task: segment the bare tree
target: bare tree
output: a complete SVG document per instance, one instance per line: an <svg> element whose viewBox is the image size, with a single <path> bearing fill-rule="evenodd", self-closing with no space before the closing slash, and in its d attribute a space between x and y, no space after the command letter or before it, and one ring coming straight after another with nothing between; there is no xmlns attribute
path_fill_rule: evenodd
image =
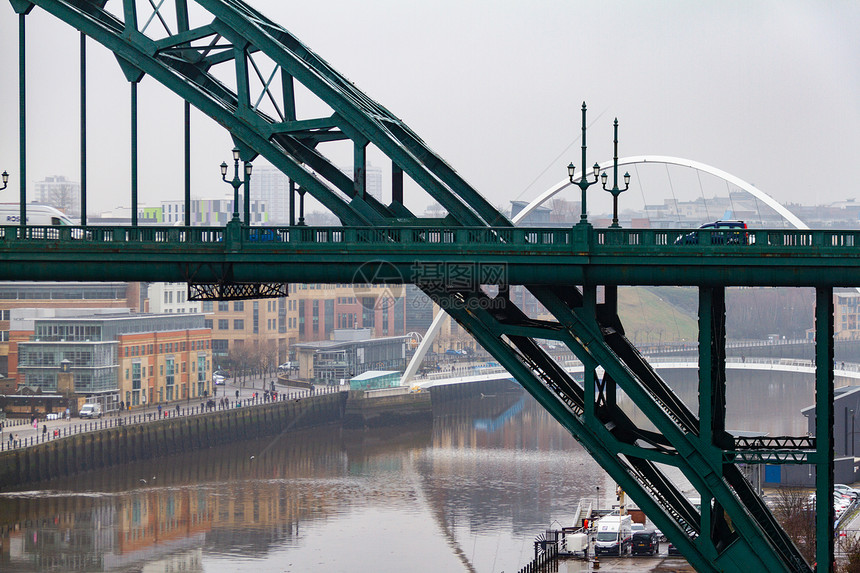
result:
<svg viewBox="0 0 860 573"><path fill-rule="evenodd" d="M804 489L793 487L782 487L777 490L777 499L774 510L774 514L777 520L794 543L807 562L812 563L815 558L816 543L815 520L815 502Z"/></svg>
<svg viewBox="0 0 860 573"><path fill-rule="evenodd" d="M838 543L838 549L842 554L843 559L838 565L837 571L840 573L860 573L860 537L849 534L849 536L841 537Z"/></svg>

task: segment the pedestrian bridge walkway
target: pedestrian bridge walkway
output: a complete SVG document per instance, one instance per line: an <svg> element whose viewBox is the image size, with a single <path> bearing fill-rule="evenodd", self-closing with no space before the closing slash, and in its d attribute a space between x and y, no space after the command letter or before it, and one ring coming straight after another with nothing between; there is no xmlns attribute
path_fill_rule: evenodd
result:
<svg viewBox="0 0 860 573"><path fill-rule="evenodd" d="M412 390L427 389L436 386L507 379L514 378L504 367L496 366L471 365L464 367L456 367L451 371L438 372L416 377L411 386ZM735 370L794 372L814 376L815 366L814 361L799 359L750 358L733 357L726 359L726 370ZM837 363L834 369L835 387L860 385L860 363ZM647 357L656 370L679 369L698 369L698 361L679 357ZM567 360L560 363L568 373L578 375L580 381L583 371L583 364L576 360Z"/></svg>

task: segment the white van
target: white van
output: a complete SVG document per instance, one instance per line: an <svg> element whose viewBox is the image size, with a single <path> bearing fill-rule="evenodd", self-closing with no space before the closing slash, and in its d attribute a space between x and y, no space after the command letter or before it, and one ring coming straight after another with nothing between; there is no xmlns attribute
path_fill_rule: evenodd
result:
<svg viewBox="0 0 860 573"><path fill-rule="evenodd" d="M101 418L102 414L102 410L100 404L89 403L85 403L81 408L79 412L79 418Z"/></svg>
<svg viewBox="0 0 860 573"><path fill-rule="evenodd" d="M604 553L608 554L621 555L629 551L632 544L632 519L630 515L610 515L602 518L597 522L597 534L595 540L595 554L599 554Z"/></svg>
<svg viewBox="0 0 860 573"><path fill-rule="evenodd" d="M74 226L75 224L67 216L57 209L51 206L32 204L27 204L26 208L27 220L25 224L35 226ZM0 203L0 225L5 226L20 225L20 203Z"/></svg>

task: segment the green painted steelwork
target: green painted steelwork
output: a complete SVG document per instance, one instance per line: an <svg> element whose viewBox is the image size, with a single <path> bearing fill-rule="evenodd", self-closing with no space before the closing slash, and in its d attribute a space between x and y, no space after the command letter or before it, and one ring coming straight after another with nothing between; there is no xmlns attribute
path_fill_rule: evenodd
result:
<svg viewBox="0 0 860 573"><path fill-rule="evenodd" d="M131 172L131 224L133 227L138 225L138 114L138 82L133 80L130 84L130 100L131 110L130 114L131 152L130 160Z"/></svg>
<svg viewBox="0 0 860 573"><path fill-rule="evenodd" d="M818 564L828 564L824 567L819 566L818 571L832 566L834 551L834 537L833 526L835 517L832 496L834 481L833 429L834 421L833 407L834 393L834 378L833 369L834 347L833 341L834 327L833 288L817 287L816 292L815 325L815 396L816 412L815 427L818 450L815 458L816 480L816 517L815 521L816 543L816 560Z"/></svg>
<svg viewBox="0 0 860 573"><path fill-rule="evenodd" d="M226 268L236 282L349 282L361 267L391 266L399 272L387 281L413 283L420 266L444 262L451 266L459 264L499 272L507 284L567 284L732 286L851 286L860 284L860 230L750 230L749 235L757 241L751 245L673 245L672 239L685 236L690 230L596 230L590 240L582 241L576 229L545 228L337 227L229 227L52 227L0 228L0 278L27 280L83 280L108 274L119 278L131 268L140 266L126 278L172 281L187 280L199 272L206 276L200 282L227 281Z"/></svg>
<svg viewBox="0 0 860 573"><path fill-rule="evenodd" d="M81 186L80 225L87 225L87 157L86 104L87 100L86 83L86 36L82 31L80 34L80 168Z"/></svg>
<svg viewBox="0 0 860 573"><path fill-rule="evenodd" d="M587 178L581 177L582 215L575 228L516 228L395 116L361 92L291 34L240 0L196 0L212 21L191 29L186 1L176 0L177 31L173 33L154 3L152 8L168 35L153 40L139 27L135 0L124 0L121 17L105 11L101 0L11 0L21 17L21 65L23 69L23 17L35 4L112 50L133 88L147 74L229 130L243 161L261 155L290 177L291 193L299 185L299 226L251 229L235 218L224 228L135 226L129 227L29 227L0 227L0 280L100 280L187 281L207 296L221 296L224 289L259 295L261 284L366 282L369 275L383 282L414 282L468 330L594 457L700 571L811 571L737 467L739 460L813 461L819 470L819 508L829 500L832 483L832 438L823 427L815 442L744 443L725 432L725 286L817 286L817 400L832 400L832 322L832 287L860 285L860 231L795 231L758 229L727 236L723 230L662 230L593 229L585 214ZM700 287L701 360L700 416L693 414L626 338L616 310L618 285L690 285ZM366 149L371 143L392 161L392 202L387 206L366 193ZM449 213L444 220L418 219L403 206L403 173L410 177ZM585 380L580 383L540 347L537 338L563 342L584 365ZM345 227L304 227L303 198L307 191L339 218ZM511 284L524 285L553 317L550 321L530 318L507 297ZM331 114L297 120L295 81L301 84L331 108ZM320 151L326 142L343 140L353 142L353 177L344 174ZM701 508L685 497L663 467L676 467L702 496ZM650 423L643 428L616 403L621 390ZM232 65L235 90L217 79L213 69ZM820 545L818 570L828 570L833 543ZM269 57L276 70L264 76L255 58ZM280 101L269 91L279 71L282 90ZM276 116L265 115L258 106L268 96ZM457 280L464 267L474 272L474 284ZM585 111L583 103L582 168L586 167ZM24 146L23 70L21 76L22 158ZM264 86L257 98L250 91L253 76ZM436 267L456 272L429 281ZM819 511L819 532L833 526ZM827 404L820 410L819 427L832 408ZM484 284L499 287L497 296L487 295Z"/></svg>

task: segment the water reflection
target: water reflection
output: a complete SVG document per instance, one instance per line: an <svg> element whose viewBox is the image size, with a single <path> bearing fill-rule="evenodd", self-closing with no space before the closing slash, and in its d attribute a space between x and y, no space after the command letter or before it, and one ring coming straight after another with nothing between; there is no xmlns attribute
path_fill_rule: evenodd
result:
<svg viewBox="0 0 860 573"><path fill-rule="evenodd" d="M432 424L359 432L332 427L284 434L275 438L244 442L44 483L36 490L0 494L0 570L5 572L82 571L197 571L237 573L243 571L401 571L405 564L415 573L444 571L515 572L533 556L533 538L556 521L566 523L580 499L593 499L602 491L600 506L615 502L614 485L574 439L526 393L500 391L436 405ZM746 424L762 418L759 407L752 406ZM774 398L787 396L786 387L776 386ZM691 390L677 382L687 401Z"/></svg>

